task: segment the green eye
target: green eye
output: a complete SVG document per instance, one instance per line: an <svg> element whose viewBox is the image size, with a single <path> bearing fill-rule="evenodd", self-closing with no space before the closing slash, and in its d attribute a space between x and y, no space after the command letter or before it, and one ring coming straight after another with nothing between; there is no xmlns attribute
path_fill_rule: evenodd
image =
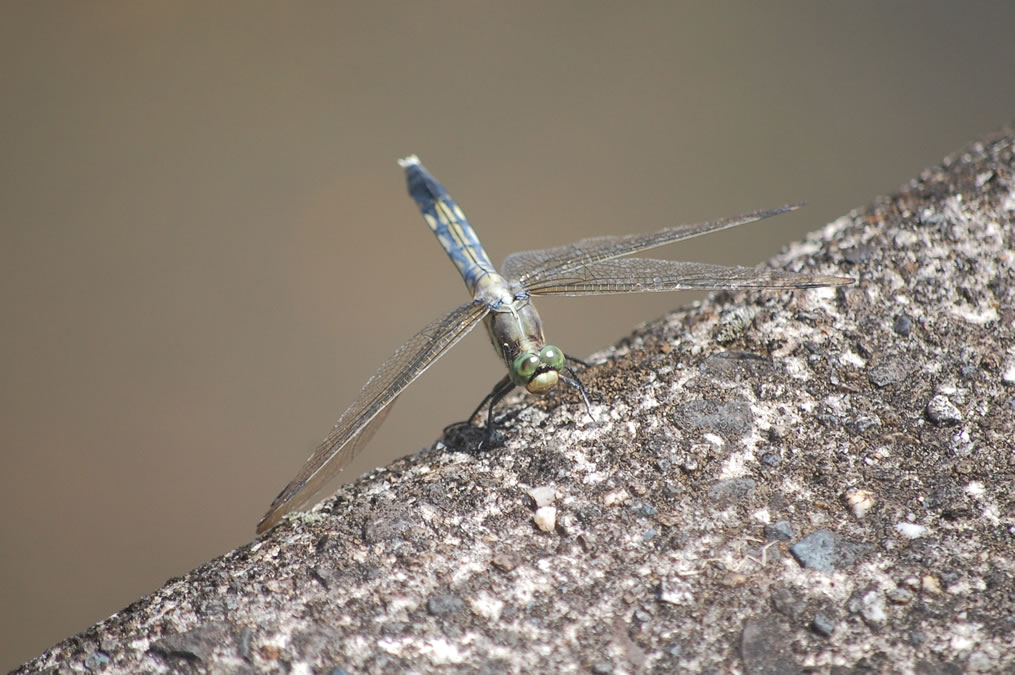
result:
<svg viewBox="0 0 1015 675"><path fill-rule="evenodd" d="M541 365L540 359L537 355L530 353L523 353L516 358L511 369L512 381L519 386L526 386Z"/></svg>
<svg viewBox="0 0 1015 675"><path fill-rule="evenodd" d="M565 365L566 360L562 351L557 347L550 345L546 345L540 350L539 359L541 363L557 371L561 370Z"/></svg>

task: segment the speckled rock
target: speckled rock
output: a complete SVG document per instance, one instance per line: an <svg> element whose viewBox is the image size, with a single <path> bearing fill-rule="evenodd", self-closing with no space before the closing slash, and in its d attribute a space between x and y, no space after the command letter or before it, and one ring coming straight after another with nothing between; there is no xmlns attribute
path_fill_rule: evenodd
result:
<svg viewBox="0 0 1015 675"><path fill-rule="evenodd" d="M412 455L346 486L314 513L288 520L264 536L181 577L21 667L21 672L602 672L942 672L1015 670L1015 274L1013 134L1002 133L963 149L889 197L837 220L778 258L778 266L852 275L856 286L785 293L724 293L660 320L592 359L583 381L598 395L593 426L577 396L565 389L540 402L510 402L499 443L478 449L483 433L461 430L430 451ZM552 485L556 527L544 531L534 525L532 489ZM876 505L858 518L845 496L860 491ZM789 550L829 554L805 568Z"/></svg>

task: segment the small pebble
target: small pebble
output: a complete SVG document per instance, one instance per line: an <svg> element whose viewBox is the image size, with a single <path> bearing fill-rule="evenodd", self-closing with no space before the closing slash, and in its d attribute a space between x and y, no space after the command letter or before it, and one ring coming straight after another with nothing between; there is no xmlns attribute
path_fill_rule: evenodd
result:
<svg viewBox="0 0 1015 675"><path fill-rule="evenodd" d="M928 528L924 526L912 523L904 522L900 522L895 525L894 528L901 535L909 539L914 539L922 537L928 532Z"/></svg>
<svg viewBox="0 0 1015 675"><path fill-rule="evenodd" d="M858 520L863 518L875 504L876 500L873 494L869 491L861 489L850 489L844 495L844 501L851 512Z"/></svg>
<svg viewBox="0 0 1015 675"><path fill-rule="evenodd" d="M499 551L491 560L492 564L503 571L510 571L516 568L520 562L519 558L514 552L506 551Z"/></svg>
<svg viewBox="0 0 1015 675"><path fill-rule="evenodd" d="M1002 377L1003 382L1009 385L1015 384L1015 358L1009 358L1003 366Z"/></svg>
<svg viewBox="0 0 1015 675"><path fill-rule="evenodd" d="M733 478L719 481L710 486L707 494L711 500L725 504L732 504L752 494L756 487L756 481L750 478Z"/></svg>
<svg viewBox="0 0 1015 675"><path fill-rule="evenodd" d="M718 331L715 339L720 344L728 344L739 338L751 325L757 313L756 309L752 306L739 306L724 310L720 314Z"/></svg>
<svg viewBox="0 0 1015 675"><path fill-rule="evenodd" d="M544 506L537 509L533 517L535 524L541 531L548 532L553 531L556 525L556 517L557 509L552 506Z"/></svg>
<svg viewBox="0 0 1015 675"><path fill-rule="evenodd" d="M764 526L764 534L767 541L788 541L793 539L794 533L791 525L787 520L784 520Z"/></svg>
<svg viewBox="0 0 1015 675"><path fill-rule="evenodd" d="M859 612L866 622L872 624L883 624L887 619L886 605L884 596L879 590L872 590L863 594L860 600Z"/></svg>
<svg viewBox="0 0 1015 675"><path fill-rule="evenodd" d="M659 584L658 591L659 599L663 602L674 605L690 605L693 601L693 596L687 583L680 579L663 581Z"/></svg>
<svg viewBox="0 0 1015 675"><path fill-rule="evenodd" d="M921 580L921 587L924 592L934 595L940 594L942 590L941 588L940 581L934 575L925 575Z"/></svg>
<svg viewBox="0 0 1015 675"><path fill-rule="evenodd" d="M887 357L882 361L872 366L868 371L867 375L869 382L876 387L881 388L896 384L900 382L904 382L913 368L913 364L907 360L899 357Z"/></svg>
<svg viewBox="0 0 1015 675"><path fill-rule="evenodd" d="M530 489L527 493L537 507L537 508L547 506L553 503L555 499L555 488L551 486L541 486Z"/></svg>
<svg viewBox="0 0 1015 675"><path fill-rule="evenodd" d="M464 607L464 602L459 598L455 596L446 594L431 597L427 601L426 605L427 611L430 615L437 616L453 614L460 612Z"/></svg>
<svg viewBox="0 0 1015 675"><path fill-rule="evenodd" d="M818 612L814 617L811 624L813 629L816 633L825 637L831 636L836 627L837 623L836 619L823 612Z"/></svg>
<svg viewBox="0 0 1015 675"><path fill-rule="evenodd" d="M880 419L875 416L863 415L859 415L850 422L850 427L856 434L862 434L870 429L881 425Z"/></svg>
<svg viewBox="0 0 1015 675"><path fill-rule="evenodd" d="M603 498L603 502L605 506L613 506L625 503L630 500L631 497L627 490L621 488L605 494Z"/></svg>
<svg viewBox="0 0 1015 675"><path fill-rule="evenodd" d="M951 425L958 424L962 419L962 415L958 408L942 393L933 397L926 406L926 414L929 420L937 425Z"/></svg>
<svg viewBox="0 0 1015 675"><path fill-rule="evenodd" d="M863 543L850 541L833 533L826 529L819 529L806 536L791 547L790 552L803 567L824 572L830 572L848 567L852 565L869 551L869 545Z"/></svg>

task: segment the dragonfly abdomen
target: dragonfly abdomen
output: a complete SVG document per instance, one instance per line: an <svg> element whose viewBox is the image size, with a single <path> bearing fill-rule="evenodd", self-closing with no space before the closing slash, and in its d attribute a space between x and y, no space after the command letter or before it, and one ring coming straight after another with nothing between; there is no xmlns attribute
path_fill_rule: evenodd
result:
<svg viewBox="0 0 1015 675"><path fill-rule="evenodd" d="M444 187L429 174L416 155L398 161L406 173L409 193L417 204L425 220L458 269L470 291L475 292L481 278L496 271L477 236L458 204L453 200Z"/></svg>

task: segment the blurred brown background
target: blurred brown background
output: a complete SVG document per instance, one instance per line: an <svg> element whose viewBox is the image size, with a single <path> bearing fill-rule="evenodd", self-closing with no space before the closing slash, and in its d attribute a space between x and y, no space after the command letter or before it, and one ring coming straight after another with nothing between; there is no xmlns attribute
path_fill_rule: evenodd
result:
<svg viewBox="0 0 1015 675"><path fill-rule="evenodd" d="M635 232L807 198L809 208L764 224L688 243L663 254L707 261L754 264L805 232L897 186L960 145L1015 118L1015 3L935 3L920 1L891 3L592 3L211 3L4 3L1 22L0 343L2 441L0 607L0 668L12 667L202 562L250 540L257 519L384 357L428 320L465 299L461 281L407 196L395 158L417 152L462 204L496 262L513 250L554 245L592 234ZM467 339L405 394L367 454L346 478L432 443L444 425L462 418L504 372L481 333ZM647 298L545 300L540 304L550 337L570 352L584 356L689 298L656 294Z"/></svg>

